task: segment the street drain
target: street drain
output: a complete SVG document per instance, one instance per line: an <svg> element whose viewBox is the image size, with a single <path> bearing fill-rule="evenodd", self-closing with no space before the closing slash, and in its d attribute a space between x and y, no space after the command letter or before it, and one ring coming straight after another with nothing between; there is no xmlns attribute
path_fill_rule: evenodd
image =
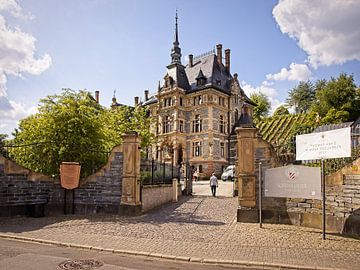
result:
<svg viewBox="0 0 360 270"><path fill-rule="evenodd" d="M59 264L60 269L69 270L92 270L99 267L103 266L103 263L99 261L92 259L79 259L77 260L67 260Z"/></svg>

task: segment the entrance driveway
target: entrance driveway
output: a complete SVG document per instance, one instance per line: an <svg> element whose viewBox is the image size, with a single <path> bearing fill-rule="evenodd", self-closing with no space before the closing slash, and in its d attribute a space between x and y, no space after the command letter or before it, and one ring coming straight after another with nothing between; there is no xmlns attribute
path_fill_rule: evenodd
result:
<svg viewBox="0 0 360 270"><path fill-rule="evenodd" d="M193 195L208 196L212 196L210 187L209 180L203 180L201 181L193 181ZM219 187L217 188L216 195L220 197L233 197L234 182L230 181L223 182L225 181L219 180L218 180Z"/></svg>
<svg viewBox="0 0 360 270"><path fill-rule="evenodd" d="M18 217L14 218L1 218L0 223L0 237L26 239L34 241L99 250L105 250L111 252L207 263L216 263L246 266L255 266L256 268L285 266L298 269L304 267L313 268L317 267L349 269L359 269L360 261L360 240L342 237L337 235L328 235L328 240L322 241L320 230L293 226L264 224L263 229L259 228L258 224L252 224L236 223L237 198L217 198L202 196L182 197L179 202L164 206L144 215L135 217L111 216L66 216L35 218Z"/></svg>

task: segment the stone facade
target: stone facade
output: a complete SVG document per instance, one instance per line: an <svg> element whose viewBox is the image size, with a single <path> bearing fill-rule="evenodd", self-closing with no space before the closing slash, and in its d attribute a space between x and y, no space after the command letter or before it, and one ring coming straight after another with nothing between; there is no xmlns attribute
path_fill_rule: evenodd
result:
<svg viewBox="0 0 360 270"><path fill-rule="evenodd" d="M198 57L189 56L189 60L186 66L181 65L181 50L179 45L176 22L176 30L175 39L171 53L171 63L167 67L167 72L162 83L159 82L158 92L148 97L148 89L145 93L145 100L138 105L148 106L150 115L154 121L150 131L157 136L157 142L149 151L149 158L153 158L161 162L167 162L177 165L189 161L194 170L197 171L199 177L209 177L213 171L220 175L230 162L230 134L239 123L241 116L245 114L250 118L254 104L245 94L241 88L236 73L232 76L230 72L230 49L225 50L225 65L222 61L222 44L217 44L217 54L213 51L209 52Z"/></svg>

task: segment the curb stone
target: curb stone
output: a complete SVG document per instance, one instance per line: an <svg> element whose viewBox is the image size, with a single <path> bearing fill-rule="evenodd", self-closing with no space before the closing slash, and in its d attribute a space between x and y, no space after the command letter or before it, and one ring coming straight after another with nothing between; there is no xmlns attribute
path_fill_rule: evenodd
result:
<svg viewBox="0 0 360 270"><path fill-rule="evenodd" d="M0 238L32 242L43 244L49 244L57 246L70 247L74 248L87 249L97 251L102 251L121 254L125 254L137 256L146 256L156 258L161 258L171 260L189 262L197 262L211 264L217 264L238 266L250 268L256 267L264 269L291 269L314 270L342 270L338 268L332 268L316 266L313 267L309 266L305 266L284 264L257 262L251 261L223 260L209 259L194 257L175 256L163 254L144 252L138 251L124 250L110 249L98 247L94 247L90 246L67 243L57 242L59 241L45 240L32 238L19 236L4 234L0 234Z"/></svg>

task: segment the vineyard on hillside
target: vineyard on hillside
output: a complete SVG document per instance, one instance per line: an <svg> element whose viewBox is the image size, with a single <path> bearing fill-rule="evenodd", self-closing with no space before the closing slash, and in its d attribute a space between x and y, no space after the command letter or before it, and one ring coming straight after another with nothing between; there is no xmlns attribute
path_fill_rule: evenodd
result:
<svg viewBox="0 0 360 270"><path fill-rule="evenodd" d="M277 157L285 163L291 162L295 160L295 139L296 135L313 132L315 126L311 128L303 128L309 126L305 124L308 117L308 114L290 114L288 115L280 115L266 118L257 124L257 128L263 139L272 145L277 155ZM360 123L359 122L352 124L352 156L348 158L326 159L325 174L329 174L336 171L344 166L349 164L360 157ZM324 125L322 129L316 129L318 132L349 126L350 121L346 123L336 124ZM320 160L304 161L303 165L320 167ZM327 128L332 125L332 128Z"/></svg>
<svg viewBox="0 0 360 270"><path fill-rule="evenodd" d="M282 115L270 117L264 119L256 125L259 131L259 132L264 140L270 143L274 148L278 156L279 157L286 160L291 160L294 155L294 151L295 135L300 133L298 131L300 126L305 123L307 114L291 114L287 115ZM311 130L307 131L311 133Z"/></svg>

